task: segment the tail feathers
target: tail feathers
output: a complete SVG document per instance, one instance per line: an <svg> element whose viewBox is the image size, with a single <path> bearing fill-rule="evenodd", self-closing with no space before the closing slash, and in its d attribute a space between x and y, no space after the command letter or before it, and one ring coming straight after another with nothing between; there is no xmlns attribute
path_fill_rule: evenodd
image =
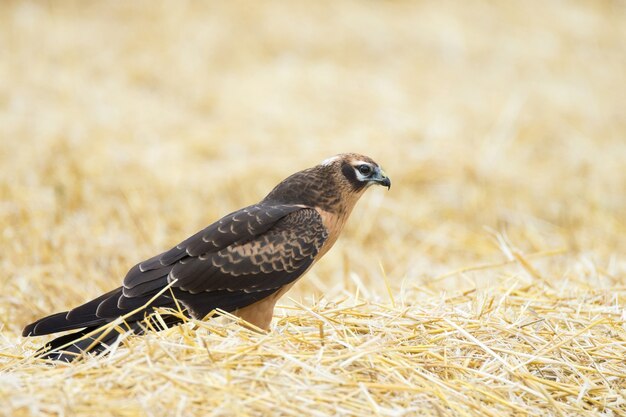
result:
<svg viewBox="0 0 626 417"><path fill-rule="evenodd" d="M51 341L36 354L39 358L67 362L71 362L86 353L97 355L103 352L114 343L116 342L119 337L129 331L138 335L143 334L146 328L144 319L139 321L125 322L118 326L94 326L56 338ZM153 329L160 330L179 324L183 321L180 317L171 315L164 315L158 320L146 319L151 321Z"/></svg>
<svg viewBox="0 0 626 417"><path fill-rule="evenodd" d="M69 321L67 318L68 312L61 312L43 318L35 322L30 324L25 327L22 334L24 337L29 336L38 336L84 327L86 326L95 328L102 325L106 324L109 320L97 317L95 315L84 317L83 316L75 317Z"/></svg>
<svg viewBox="0 0 626 417"><path fill-rule="evenodd" d="M130 299L123 297L122 288L120 287L83 304L71 310L54 314L40 319L26 326L22 332L23 337L44 335L69 330L102 326L127 313L145 305L149 301L153 294L143 297L138 297ZM155 301L143 311L139 311L126 319L130 322L142 319L145 313L155 307L170 307L174 305L172 299L164 298Z"/></svg>
<svg viewBox="0 0 626 417"><path fill-rule="evenodd" d="M125 312L118 309L111 311L106 315L98 315L97 312L99 306L109 299L118 300L122 294L122 288L120 287L89 301L78 307L71 310L54 314L40 319L26 326L23 331L22 336L39 336L63 331L88 327L96 327L101 326L111 321L115 317L123 315Z"/></svg>
<svg viewBox="0 0 626 417"><path fill-rule="evenodd" d="M37 353L38 358L67 362L71 362L86 353L92 354L96 355L103 352L114 343L123 334L129 330L135 333L141 332L142 328L138 321L131 324L117 327L106 326L102 327L95 326L56 338L50 342Z"/></svg>
<svg viewBox="0 0 626 417"><path fill-rule="evenodd" d="M142 323L145 317L150 315L156 307L166 307L173 308L177 305L172 298L164 296L152 301L150 300L156 293L138 297L127 298L123 296L123 289L119 287L88 302L72 310L54 314L40 319L26 326L23 331L23 336L37 336L70 330L79 330L54 339L44 348L37 353L39 357L69 362L85 352L98 354L117 340L119 336L129 330L135 333L143 333ZM180 318L173 316L162 316L158 323L154 322L152 326L161 329L164 321L167 328L181 322ZM125 321L121 326L107 325L120 317L124 317Z"/></svg>

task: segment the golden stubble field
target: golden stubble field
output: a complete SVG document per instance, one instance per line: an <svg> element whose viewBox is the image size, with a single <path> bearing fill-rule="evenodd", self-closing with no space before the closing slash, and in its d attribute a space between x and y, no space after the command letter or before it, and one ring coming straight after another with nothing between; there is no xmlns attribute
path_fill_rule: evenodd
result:
<svg viewBox="0 0 626 417"><path fill-rule="evenodd" d="M95 2L63 1L6 1L0 9L0 416L226 416L303 415L618 416L626 413L626 7L620 1L540 2L477 1L213 2L187 1ZM360 202L338 244L281 302L270 334L257 334L225 319L198 321L112 346L112 355L51 367L31 357L46 339L21 339L21 327L40 316L72 307L116 286L131 265L169 247L228 212L259 200L283 177L346 150L368 154L382 164L394 182L390 192L375 188Z"/></svg>

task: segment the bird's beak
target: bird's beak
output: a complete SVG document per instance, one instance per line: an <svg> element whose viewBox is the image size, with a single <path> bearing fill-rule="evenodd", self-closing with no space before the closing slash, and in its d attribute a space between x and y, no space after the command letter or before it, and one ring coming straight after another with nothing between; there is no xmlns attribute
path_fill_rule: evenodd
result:
<svg viewBox="0 0 626 417"><path fill-rule="evenodd" d="M389 189L390 189L391 185L391 180L381 168L377 168L375 172L375 175L371 178L373 179L371 180L380 185L385 186Z"/></svg>

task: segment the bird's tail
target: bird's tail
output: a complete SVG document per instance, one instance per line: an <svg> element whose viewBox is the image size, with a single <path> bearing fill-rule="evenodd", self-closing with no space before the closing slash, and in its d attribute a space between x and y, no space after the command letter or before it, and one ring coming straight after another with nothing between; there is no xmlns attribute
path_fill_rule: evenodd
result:
<svg viewBox="0 0 626 417"><path fill-rule="evenodd" d="M38 358L59 361L70 362L86 354L97 355L106 351L123 335L130 333L139 335L144 333L147 328L159 330L170 327L183 321L181 318L175 315L163 315L158 320L153 320L151 315L147 317L143 320L130 322L122 322L119 324L111 323L101 326L95 326L86 328L79 331L58 337L49 342L36 353ZM147 326L149 320L151 324Z"/></svg>
<svg viewBox="0 0 626 417"><path fill-rule="evenodd" d="M122 335L128 332L136 334L143 334L145 326L161 330L183 321L180 315L163 315L157 320L151 320L156 307L168 308L172 309L178 307L174 299L164 296L160 297L162 291L157 293L130 299L123 299L125 304L119 302L124 290L120 287L98 297L70 311L61 312L40 319L26 326L23 331L23 336L39 336L63 331L74 330L78 331L54 339L36 353L39 357L70 362L84 353L98 354L104 351L116 341Z"/></svg>
<svg viewBox="0 0 626 417"><path fill-rule="evenodd" d="M45 346L38 350L37 357L43 359L47 359L67 362L71 362L86 353L93 354L98 354L103 352L113 344L120 336L128 331L135 332L140 329L137 321L129 325L120 326L114 327L109 325L98 327L91 327L53 339Z"/></svg>

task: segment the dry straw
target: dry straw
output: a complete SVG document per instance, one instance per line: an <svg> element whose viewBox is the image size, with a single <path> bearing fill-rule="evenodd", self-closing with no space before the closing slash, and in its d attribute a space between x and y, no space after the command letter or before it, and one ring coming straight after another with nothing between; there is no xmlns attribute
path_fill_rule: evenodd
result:
<svg viewBox="0 0 626 417"><path fill-rule="evenodd" d="M625 82L626 10L620 2L291 2L10 2L0 7L0 415L13 416L415 416L626 416L626 99ZM343 151L363 152L380 161L393 180L392 191L373 190L360 202L335 248L281 301L269 334L239 323L235 317L214 317L139 337L126 336L102 357L86 357L71 365L46 363L33 357L46 338L20 338L21 327L39 317L74 306L118 285L129 266L173 245L228 212L258 200L284 176ZM150 325L156 327L165 315L181 313L161 310Z"/></svg>

